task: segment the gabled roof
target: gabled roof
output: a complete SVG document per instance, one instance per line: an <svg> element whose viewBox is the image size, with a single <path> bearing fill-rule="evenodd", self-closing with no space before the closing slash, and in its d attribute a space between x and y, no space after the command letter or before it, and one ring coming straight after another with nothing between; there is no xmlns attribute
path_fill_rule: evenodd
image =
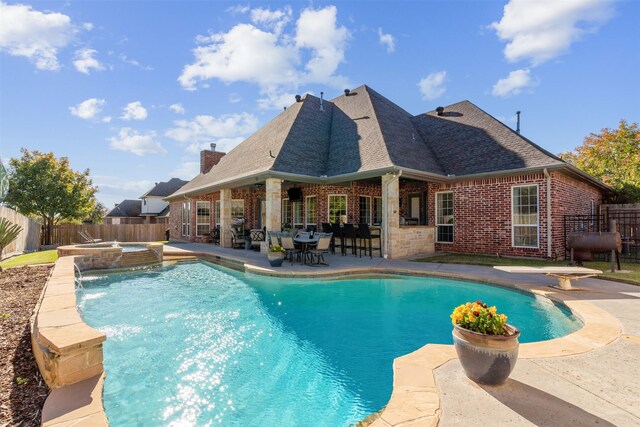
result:
<svg viewBox="0 0 640 427"><path fill-rule="evenodd" d="M603 185L515 132L470 102L464 101L445 107L443 116L437 116L435 111L414 116L367 86L363 85L328 102L308 94L284 111L227 154L208 172L198 176L171 195L168 199L214 191L221 188L263 181L267 177L318 183L369 176L378 176L393 170L403 170L414 177L444 181L467 175L482 174L501 174L537 168L563 168L599 185Z"/></svg>
<svg viewBox="0 0 640 427"><path fill-rule="evenodd" d="M151 197L165 197L170 195L176 191L189 182L178 178L173 178L168 181L156 183L154 187L140 197L140 198Z"/></svg>
<svg viewBox="0 0 640 427"><path fill-rule="evenodd" d="M126 199L128 200L124 200L115 207L104 216L107 217L136 217L140 215L141 211L141 207L142 203L141 200L130 200Z"/></svg>

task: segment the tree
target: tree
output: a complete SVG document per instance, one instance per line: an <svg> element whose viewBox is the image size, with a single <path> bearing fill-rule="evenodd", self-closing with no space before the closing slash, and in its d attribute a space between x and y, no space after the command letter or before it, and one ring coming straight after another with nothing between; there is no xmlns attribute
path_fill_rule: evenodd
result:
<svg viewBox="0 0 640 427"><path fill-rule="evenodd" d="M593 133L586 137L582 145L576 148L574 152L561 153L559 157L572 164L614 188L617 193L615 198L618 203L631 203L640 202L640 131L637 123L627 124L626 120L621 120L617 129L604 129L598 134Z"/></svg>
<svg viewBox="0 0 640 427"><path fill-rule="evenodd" d="M51 234L53 226L63 220L76 220L86 218L94 208L96 203L95 193L98 189L93 186L88 169L83 172L75 172L70 168L68 158L64 157L58 159L51 153L30 152L23 147L21 159L10 159L9 188L5 201L9 205L14 207L25 215L33 215L41 217L45 230L45 244L51 244Z"/></svg>
<svg viewBox="0 0 640 427"><path fill-rule="evenodd" d="M106 215L107 211L106 207L100 202L97 202L91 211L90 211L88 216L83 219L83 222L93 224L102 224L104 220L104 216Z"/></svg>

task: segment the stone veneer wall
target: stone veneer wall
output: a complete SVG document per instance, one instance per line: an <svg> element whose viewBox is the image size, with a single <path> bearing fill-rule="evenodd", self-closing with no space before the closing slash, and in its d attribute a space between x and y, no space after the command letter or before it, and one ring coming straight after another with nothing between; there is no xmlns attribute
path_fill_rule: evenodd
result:
<svg viewBox="0 0 640 427"><path fill-rule="evenodd" d="M79 315L76 306L74 257L70 256L58 259L43 290L30 321L32 349L42 377L50 388L57 388L76 383L103 373L103 361L102 344L107 336L86 325Z"/></svg>
<svg viewBox="0 0 640 427"><path fill-rule="evenodd" d="M396 238L388 244L390 245L389 251L393 256L394 259L400 258L413 257L419 255L433 254L435 251L435 227L427 226L400 226L396 234Z"/></svg>
<svg viewBox="0 0 640 427"><path fill-rule="evenodd" d="M74 255L78 255L75 261L81 271L87 270L117 268L126 268L163 262L163 245L160 243L130 243L129 245L143 245L147 247L147 250L132 252L123 252L122 247L113 247L109 246L99 247L88 247L80 245L71 245L58 247L58 255L60 258Z"/></svg>

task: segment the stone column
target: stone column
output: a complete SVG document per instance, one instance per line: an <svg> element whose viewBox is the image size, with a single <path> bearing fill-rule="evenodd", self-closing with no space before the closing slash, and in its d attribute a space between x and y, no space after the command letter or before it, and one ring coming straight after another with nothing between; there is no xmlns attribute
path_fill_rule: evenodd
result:
<svg viewBox="0 0 640 427"><path fill-rule="evenodd" d="M400 233L399 224L399 176L392 174L382 175L382 185L383 225L382 232L383 254L387 254L387 258L394 258L394 247L398 244L397 239Z"/></svg>
<svg viewBox="0 0 640 427"><path fill-rule="evenodd" d="M231 200L232 200L230 188L225 188L220 190L220 247L231 247L231 236L230 227L232 226L231 217Z"/></svg>
<svg viewBox="0 0 640 427"><path fill-rule="evenodd" d="M279 179L270 178L266 180L266 222L265 226L267 231L281 231L282 217L281 206L282 208L281 189L281 180Z"/></svg>

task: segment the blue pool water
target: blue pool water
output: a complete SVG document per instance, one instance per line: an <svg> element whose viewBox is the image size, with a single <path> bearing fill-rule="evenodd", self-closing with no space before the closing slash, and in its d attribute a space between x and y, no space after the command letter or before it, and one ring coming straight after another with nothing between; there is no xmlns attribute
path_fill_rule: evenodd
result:
<svg viewBox="0 0 640 427"><path fill-rule="evenodd" d="M386 404L392 392L392 359L417 349L428 343L452 343L449 314L455 306L467 301L481 299L509 315L509 322L521 328L521 342L544 340L564 335L579 328L582 324L566 311L548 300L497 287L435 278L409 277L327 280L268 278L241 274L202 263L191 263L145 272L85 277L78 299L85 322L108 335L104 348L107 377L104 392L105 408L112 426L147 425L299 426L303 425L344 426L357 422Z"/></svg>

